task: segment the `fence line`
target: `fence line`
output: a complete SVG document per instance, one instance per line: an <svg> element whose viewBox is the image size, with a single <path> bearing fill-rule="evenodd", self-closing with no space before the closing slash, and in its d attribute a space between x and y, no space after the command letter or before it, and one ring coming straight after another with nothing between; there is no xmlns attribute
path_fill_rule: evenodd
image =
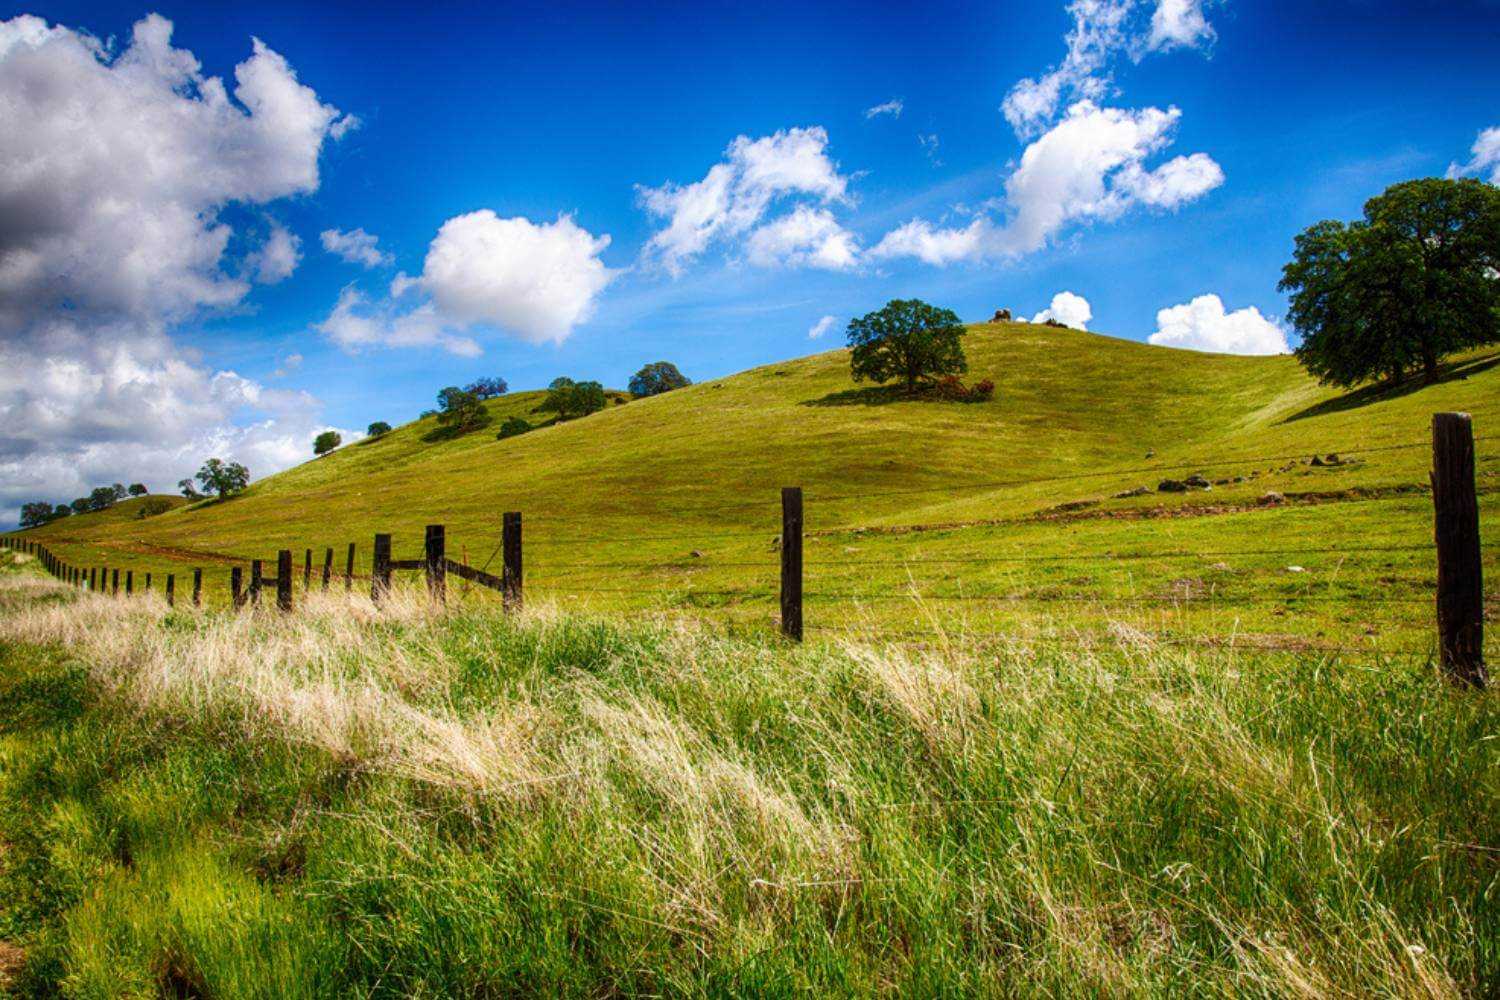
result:
<svg viewBox="0 0 1500 1000"><path fill-rule="evenodd" d="M1364 607L1429 605L1427 600L1401 597L1327 594L1244 595L1218 593L1151 596L1115 596L1077 593L951 592L929 594L876 591L804 589L807 568L857 569L874 566L1042 564L1329 554L1347 556L1435 550L1437 565L1437 647L1444 670L1459 683L1482 688L1487 682L1482 639L1484 598L1472 426L1468 414L1434 414L1432 440L1344 450L1338 454L1384 452L1431 446L1433 454L1434 545L1397 544L1362 546L1353 551L1338 547L1096 552L1025 555L804 560L804 493L799 486L781 490L781 531L777 537L779 629L789 639L801 642L805 629L849 632L844 626L804 622L806 604L898 601L1010 605L1069 603L1154 607L1282 605L1299 602L1338 603ZM520 609L523 597L522 514L504 512L500 543L480 567L448 557L444 525L427 525L421 558L394 558L392 534L374 534L369 582L371 599L379 604L389 595L395 572L422 572L432 600L446 601L448 574L500 594L506 610ZM821 495L824 502L1052 483L1197 466L1211 467L1302 458L1290 455L1184 460L1141 467L922 488ZM263 589L274 588L276 607L284 613L293 610L293 551L278 550L273 575L265 574L262 559L250 559L248 578L240 565L229 569L230 602L234 608L259 605ZM36 540L0 535L0 546L34 554L49 573L78 588L119 595L121 567L70 565ZM545 564L546 579L561 579L603 569L769 569L772 561L688 559L668 561L580 561ZM636 586L544 588L562 594L683 594L687 596L756 598L770 596L769 587L729 589ZM675 534L605 534L533 540L544 547L590 541L701 540L766 536L764 529ZM1164 641L1293 651L1378 652L1370 649L1293 640L1281 646L1257 645L1239 637L1170 637ZM318 584L327 592L334 578L334 547L326 546ZM301 560L303 593L313 589L314 549L306 546ZM346 592L354 588L356 544L350 542L342 575ZM943 631L864 629L861 634L907 636L945 635ZM193 569L192 605L203 603L203 569ZM176 605L176 574L165 576L163 592L168 605ZM750 501L698 509L698 513L765 506ZM124 568L124 595L135 594L134 569ZM487 569L498 553L503 566L498 576ZM144 573L143 587L152 590L152 574ZM1003 632L993 637L1018 639Z"/></svg>

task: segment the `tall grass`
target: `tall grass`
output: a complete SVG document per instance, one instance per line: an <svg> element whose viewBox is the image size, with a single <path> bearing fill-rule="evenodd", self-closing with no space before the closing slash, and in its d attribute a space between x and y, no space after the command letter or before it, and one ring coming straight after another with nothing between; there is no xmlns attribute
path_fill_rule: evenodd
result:
<svg viewBox="0 0 1500 1000"><path fill-rule="evenodd" d="M27 950L20 987L89 996L177 991L214 996L691 993L1479 995L1500 991L1500 776L1495 695L1451 691L1426 665L1161 648L1126 634L1102 648L1054 636L997 645L957 632L920 647L833 642L799 648L667 622L598 620L539 607L511 620L493 612L437 611L412 592L377 610L361 598L313 595L295 615L204 613L59 591L29 576L0 581L0 839L0 937Z"/></svg>

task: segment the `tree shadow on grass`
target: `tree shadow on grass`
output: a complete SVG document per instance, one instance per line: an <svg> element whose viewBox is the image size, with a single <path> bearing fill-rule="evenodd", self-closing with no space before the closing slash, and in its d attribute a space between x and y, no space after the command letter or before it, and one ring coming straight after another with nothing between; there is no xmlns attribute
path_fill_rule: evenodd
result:
<svg viewBox="0 0 1500 1000"><path fill-rule="evenodd" d="M422 435L421 440L430 443L452 440L484 429L492 423L492 418L488 416L483 420L467 426L449 425L439 425L434 429Z"/></svg>
<svg viewBox="0 0 1500 1000"><path fill-rule="evenodd" d="M917 401L924 398L920 392L910 394L902 385L891 385L849 389L830 393L820 398L804 401L799 405L817 407L862 406L877 406L902 401Z"/></svg>
<svg viewBox="0 0 1500 1000"><path fill-rule="evenodd" d="M1432 386L1455 380L1464 379L1500 365L1500 353L1481 358L1449 363L1441 366L1437 380L1431 383L1414 378L1393 386L1386 383L1370 385L1308 407L1285 418L1283 423L1355 409L1375 403L1400 398Z"/></svg>

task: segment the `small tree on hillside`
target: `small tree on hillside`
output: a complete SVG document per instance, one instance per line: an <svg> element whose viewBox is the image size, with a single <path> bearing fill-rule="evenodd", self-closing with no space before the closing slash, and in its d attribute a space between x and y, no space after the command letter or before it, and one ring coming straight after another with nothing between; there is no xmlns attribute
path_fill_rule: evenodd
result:
<svg viewBox="0 0 1500 1000"><path fill-rule="evenodd" d="M377 438L390 432L392 428L387 422L381 421L377 421L370 424L367 429L367 435L371 438Z"/></svg>
<svg viewBox="0 0 1500 1000"><path fill-rule="evenodd" d="M335 431L330 430L319 433L316 437L313 446L316 457L327 454L341 445L342 441L341 435Z"/></svg>
<svg viewBox="0 0 1500 1000"><path fill-rule="evenodd" d="M1321 382L1347 387L1382 376L1395 383L1417 368L1428 383L1436 380L1443 355L1500 339L1500 188L1476 180L1423 179L1396 184L1365 204L1363 219L1349 224L1323 220L1297 236L1293 260L1285 266L1279 289L1293 294L1288 316L1303 338L1295 355Z"/></svg>
<svg viewBox="0 0 1500 1000"><path fill-rule="evenodd" d="M197 480L206 494L217 494L221 499L230 496L246 488L249 481L249 473L246 467L236 462L224 462L217 458L211 458L205 462L196 475Z"/></svg>
<svg viewBox="0 0 1500 1000"><path fill-rule="evenodd" d="M89 510L94 511L104 510L112 506L123 494L117 495L115 488L110 486L104 486L93 489L88 499L89 503Z"/></svg>
<svg viewBox="0 0 1500 1000"><path fill-rule="evenodd" d="M128 487L129 496L136 497L147 495L149 491L145 485L140 483L135 483Z"/></svg>
<svg viewBox="0 0 1500 1000"><path fill-rule="evenodd" d="M607 401L602 385L596 381L574 382L571 378L559 377L550 384L548 394L536 409L540 412L555 412L559 420L586 415L604 409Z"/></svg>
<svg viewBox="0 0 1500 1000"><path fill-rule="evenodd" d="M880 310L852 320L846 330L851 353L851 375L856 382L867 379L880 383L900 379L908 392L914 392L919 382L926 382L943 375L955 375L967 371L967 364L961 342L965 329L953 311L935 307L919 300L893 300Z"/></svg>
<svg viewBox="0 0 1500 1000"><path fill-rule="evenodd" d="M24 503L21 508L19 521L19 525L22 529L37 527L47 523L53 519L53 506L50 502L42 501Z"/></svg>
<svg viewBox="0 0 1500 1000"><path fill-rule="evenodd" d="M452 433L461 434L478 428L489 422L489 415L479 397L471 392L454 387L446 387L438 393L439 410L437 416L438 424Z"/></svg>
<svg viewBox="0 0 1500 1000"><path fill-rule="evenodd" d="M465 387L465 391L473 394L482 400L493 398L505 394L508 390L508 386L504 378L494 377L482 377Z"/></svg>
<svg viewBox="0 0 1500 1000"><path fill-rule="evenodd" d="M665 361L646 364L631 378L628 388L632 394L643 397L655 395L691 385L690 380L683 375L673 363Z"/></svg>
<svg viewBox="0 0 1500 1000"><path fill-rule="evenodd" d="M70 505L71 508L75 514L82 514L87 512L91 509L89 497L81 497L74 500Z"/></svg>

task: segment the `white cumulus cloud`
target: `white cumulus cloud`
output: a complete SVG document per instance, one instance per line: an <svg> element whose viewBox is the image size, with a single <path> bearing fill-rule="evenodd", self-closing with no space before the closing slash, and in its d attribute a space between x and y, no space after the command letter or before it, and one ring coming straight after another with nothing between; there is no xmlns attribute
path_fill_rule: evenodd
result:
<svg viewBox="0 0 1500 1000"><path fill-rule="evenodd" d="M598 296L618 274L599 259L611 240L607 235L595 237L565 214L548 223L535 223L523 217L501 218L487 208L448 219L430 244L422 272L415 277L399 272L390 284L390 299L373 302L353 286L345 287L329 316L315 328L350 353L373 347L437 347L462 356L474 356L483 352L474 332L493 329L531 343L560 343L593 314ZM403 304L408 295L418 297L415 305Z"/></svg>
<svg viewBox="0 0 1500 1000"><path fill-rule="evenodd" d="M1080 330L1087 330L1087 324L1093 318L1090 304L1085 298L1070 291L1063 291L1054 295L1048 308L1032 316L1031 323L1041 323L1052 320Z"/></svg>
<svg viewBox="0 0 1500 1000"><path fill-rule="evenodd" d="M344 232L335 228L322 231L319 239L325 251L335 255L347 262L359 264L367 268L390 266L394 261L393 256L378 249L378 237L359 228Z"/></svg>
<svg viewBox="0 0 1500 1000"><path fill-rule="evenodd" d="M351 121L301 82L285 59L259 39L249 39L249 55L234 68L232 83L205 73L193 53L171 46L172 24L156 14L137 21L124 48L103 45L92 35L25 15L0 22L0 348L0 517L28 499L70 500L91 485L119 480L169 486L211 455L244 461L259 477L305 456L310 433L323 426L313 397L269 390L234 373L211 369L169 336L174 325L207 309L236 306L254 283L284 280L300 258L297 237L273 221L267 238L232 260L231 226L222 216L229 206L260 206L318 189L321 149Z"/></svg>
<svg viewBox="0 0 1500 1000"><path fill-rule="evenodd" d="M1137 205L1169 211L1197 199L1224 183L1224 174L1216 162L1203 153L1177 157L1152 168L1146 162L1168 146L1181 113L1176 108L1131 110L1102 107L1082 100L1069 109L1065 117L1026 148L1016 169L1006 181L1003 208L1008 217L1002 225L980 215L961 228L935 226L917 219L887 234L870 252L877 258L913 257L934 265L999 256L1018 256L1040 250L1069 223L1116 219Z"/></svg>
<svg viewBox="0 0 1500 1000"><path fill-rule="evenodd" d="M1475 175L1482 176L1488 171L1488 183L1500 185L1500 127L1489 127L1479 133L1471 149L1472 156L1468 164L1451 164L1447 172L1450 178Z"/></svg>
<svg viewBox="0 0 1500 1000"><path fill-rule="evenodd" d="M639 202L650 214L667 221L649 240L642 254L646 260L658 264L672 275L680 275L688 263L704 252L714 241L740 237L756 226L780 197L806 196L824 204L845 200L848 181L827 154L828 136L822 127L786 129L756 140L742 134L730 143L721 162L715 164L701 180L684 185L669 182L657 188L637 186Z"/></svg>
<svg viewBox="0 0 1500 1000"><path fill-rule="evenodd" d="M1277 324L1265 317L1253 306L1227 313L1220 297L1215 294L1203 294L1187 303L1159 310L1157 317L1157 330L1149 338L1149 342L1156 345L1219 353L1254 355L1284 354L1290 350L1285 333Z"/></svg>
<svg viewBox="0 0 1500 1000"><path fill-rule="evenodd" d="M847 270L857 265L859 249L855 237L841 226L827 209L799 205L793 212L755 230L746 241L746 258L756 266L796 265L831 270Z"/></svg>
<svg viewBox="0 0 1500 1000"><path fill-rule="evenodd" d="M1212 43L1216 37L1215 31L1207 21L1203 11L1203 0L1159 0L1152 17L1147 46L1154 51L1176 48L1193 48Z"/></svg>

